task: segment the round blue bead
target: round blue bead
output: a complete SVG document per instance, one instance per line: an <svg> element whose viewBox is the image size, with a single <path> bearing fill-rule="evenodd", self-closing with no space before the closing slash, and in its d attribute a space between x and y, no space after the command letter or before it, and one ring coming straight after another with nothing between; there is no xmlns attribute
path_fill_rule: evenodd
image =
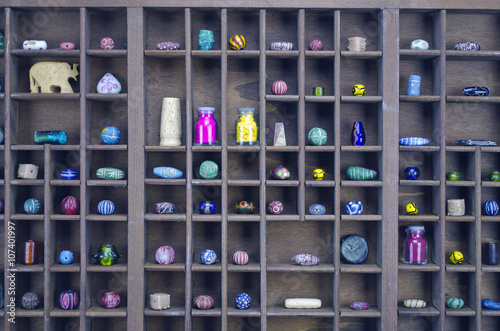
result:
<svg viewBox="0 0 500 331"><path fill-rule="evenodd" d="M241 293L236 297L235 302L238 309L248 309L250 306L251 300L250 296L246 293Z"/></svg>
<svg viewBox="0 0 500 331"><path fill-rule="evenodd" d="M59 260L61 264L71 264L73 261L73 252L68 250L64 250L60 253L59 258Z"/></svg>
<svg viewBox="0 0 500 331"><path fill-rule="evenodd" d="M109 126L104 128L101 134L101 138L104 144L111 145L117 144L120 141L121 133L119 129L113 126Z"/></svg>
<svg viewBox="0 0 500 331"><path fill-rule="evenodd" d="M200 259L203 264L210 265L215 263L217 258L217 257L216 253L212 250L206 249L208 250L204 250L200 255Z"/></svg>
<svg viewBox="0 0 500 331"><path fill-rule="evenodd" d="M103 200L99 202L97 208L99 213L103 215L110 215L114 213L115 207L114 203L112 201L108 200Z"/></svg>
<svg viewBox="0 0 500 331"><path fill-rule="evenodd" d="M26 213L31 214L37 214L40 209L41 205L39 201L39 200L31 198L31 199L26 200L24 204L24 209Z"/></svg>
<svg viewBox="0 0 500 331"><path fill-rule="evenodd" d="M346 210L349 215L359 215L361 214L363 210L363 206L361 202L362 201L350 201L346 206Z"/></svg>
<svg viewBox="0 0 500 331"><path fill-rule="evenodd" d="M409 180L417 180L420 176L420 172L419 168L415 167L407 167L405 170L405 177Z"/></svg>
<svg viewBox="0 0 500 331"><path fill-rule="evenodd" d="M499 211L499 206L497 202L492 200L487 200L484 205L484 210L487 215L492 216L496 216Z"/></svg>
<svg viewBox="0 0 500 331"><path fill-rule="evenodd" d="M215 214L216 210L216 204L210 201L202 201L199 205L199 210L200 214Z"/></svg>
<svg viewBox="0 0 500 331"><path fill-rule="evenodd" d="M60 177L65 180L71 180L76 179L78 175L77 171L76 171L72 169L65 169L60 172Z"/></svg>
<svg viewBox="0 0 500 331"><path fill-rule="evenodd" d="M322 215L326 213L326 207L320 204L314 204L310 206L309 210L310 214L315 215Z"/></svg>

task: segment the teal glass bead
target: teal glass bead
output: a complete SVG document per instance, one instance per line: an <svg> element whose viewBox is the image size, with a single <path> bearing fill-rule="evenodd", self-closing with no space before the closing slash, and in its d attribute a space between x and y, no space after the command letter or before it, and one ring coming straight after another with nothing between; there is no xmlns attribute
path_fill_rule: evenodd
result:
<svg viewBox="0 0 500 331"><path fill-rule="evenodd" d="M64 131L36 131L34 134L34 140L35 144L46 144L63 145L67 143L67 133Z"/></svg>
<svg viewBox="0 0 500 331"><path fill-rule="evenodd" d="M361 167L349 167L347 170L347 175L348 179L353 180L368 180L373 179L377 176L377 172L374 170L369 169Z"/></svg>
<svg viewBox="0 0 500 331"><path fill-rule="evenodd" d="M207 30L200 30L199 32L199 36L198 40L199 44L199 50L211 50L213 46L214 42L214 36L213 31Z"/></svg>
<svg viewBox="0 0 500 331"><path fill-rule="evenodd" d="M451 297L446 300L446 304L449 308L454 309L461 309L464 305L464 300L458 297Z"/></svg>
<svg viewBox="0 0 500 331"><path fill-rule="evenodd" d="M327 134L325 130L321 128L315 127L309 131L308 135L308 139L311 144L315 146L322 146L326 144L327 138Z"/></svg>
<svg viewBox="0 0 500 331"><path fill-rule="evenodd" d="M104 168L99 168L96 173L96 175L98 178L110 180L119 180L124 178L125 177L125 173L123 170L115 168L110 167L106 167Z"/></svg>
<svg viewBox="0 0 500 331"><path fill-rule="evenodd" d="M28 214L35 214L39 212L41 205L40 201L36 199L32 198L27 200L26 200L24 204L24 211Z"/></svg>
<svg viewBox="0 0 500 331"><path fill-rule="evenodd" d="M200 166L199 173L202 178L207 179L213 179L217 177L218 173L218 164L213 161L205 160Z"/></svg>

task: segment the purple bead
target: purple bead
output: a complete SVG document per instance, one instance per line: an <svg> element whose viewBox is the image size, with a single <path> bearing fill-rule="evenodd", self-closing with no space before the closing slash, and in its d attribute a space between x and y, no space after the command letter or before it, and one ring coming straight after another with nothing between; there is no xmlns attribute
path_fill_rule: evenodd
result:
<svg viewBox="0 0 500 331"><path fill-rule="evenodd" d="M369 304L366 302L353 302L350 307L355 310L365 310L369 308Z"/></svg>
<svg viewBox="0 0 500 331"><path fill-rule="evenodd" d="M181 45L179 43L170 41L165 41L167 42L161 42L156 44L156 49L159 50L179 50Z"/></svg>
<svg viewBox="0 0 500 331"><path fill-rule="evenodd" d="M70 310L77 309L79 305L79 297L77 291L68 290L61 293L59 298L60 308L64 310Z"/></svg>

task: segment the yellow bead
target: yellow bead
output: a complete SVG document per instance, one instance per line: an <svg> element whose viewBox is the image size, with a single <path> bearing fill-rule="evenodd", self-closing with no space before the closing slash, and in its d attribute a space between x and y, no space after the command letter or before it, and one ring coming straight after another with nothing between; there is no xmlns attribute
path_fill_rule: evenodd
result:
<svg viewBox="0 0 500 331"><path fill-rule="evenodd" d="M315 179L316 180L323 180L325 175L325 173L323 169L315 169L313 172L313 176Z"/></svg>
<svg viewBox="0 0 500 331"><path fill-rule="evenodd" d="M357 84L353 86L352 91L352 92L354 96L364 96L366 92L365 86L361 84Z"/></svg>
<svg viewBox="0 0 500 331"><path fill-rule="evenodd" d="M462 264L464 260L464 258L463 254L459 251L454 251L450 256L450 261L454 264Z"/></svg>
<svg viewBox="0 0 500 331"><path fill-rule="evenodd" d="M246 46L246 42L245 38L241 35L234 35L230 38L229 43L229 45L231 49L236 50L244 49Z"/></svg>
<svg viewBox="0 0 500 331"><path fill-rule="evenodd" d="M415 202L414 204L413 202L407 204L405 210L406 208L406 213L409 215L414 215L418 213L418 207Z"/></svg>

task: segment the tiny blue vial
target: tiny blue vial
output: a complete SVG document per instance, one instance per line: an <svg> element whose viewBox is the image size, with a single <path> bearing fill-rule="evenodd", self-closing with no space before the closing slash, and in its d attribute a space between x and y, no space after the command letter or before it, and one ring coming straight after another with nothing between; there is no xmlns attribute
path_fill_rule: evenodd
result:
<svg viewBox="0 0 500 331"><path fill-rule="evenodd" d="M416 96L420 95L421 76L417 75L410 75L409 78L407 91L407 95L414 96Z"/></svg>

